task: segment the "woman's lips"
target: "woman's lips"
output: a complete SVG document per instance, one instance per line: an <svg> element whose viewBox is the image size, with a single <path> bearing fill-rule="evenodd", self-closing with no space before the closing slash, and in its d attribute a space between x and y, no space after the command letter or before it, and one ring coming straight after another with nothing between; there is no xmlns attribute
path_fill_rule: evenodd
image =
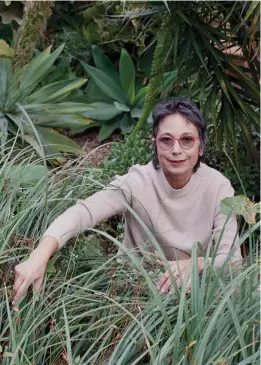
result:
<svg viewBox="0 0 261 365"><path fill-rule="evenodd" d="M174 161L168 161L172 164L171 165L175 166L179 166L183 164L186 160L178 160Z"/></svg>

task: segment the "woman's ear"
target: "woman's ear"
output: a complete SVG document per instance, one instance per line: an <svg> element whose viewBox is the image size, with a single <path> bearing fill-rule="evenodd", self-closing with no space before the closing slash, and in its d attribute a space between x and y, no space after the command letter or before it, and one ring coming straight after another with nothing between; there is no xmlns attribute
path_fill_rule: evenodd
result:
<svg viewBox="0 0 261 365"><path fill-rule="evenodd" d="M202 157L204 153L203 147L202 149L200 146L199 155L201 157Z"/></svg>

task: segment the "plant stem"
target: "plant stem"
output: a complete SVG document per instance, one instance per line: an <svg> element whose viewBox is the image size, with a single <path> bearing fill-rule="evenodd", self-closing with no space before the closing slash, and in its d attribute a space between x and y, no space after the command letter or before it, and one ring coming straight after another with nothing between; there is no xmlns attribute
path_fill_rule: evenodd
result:
<svg viewBox="0 0 261 365"><path fill-rule="evenodd" d="M53 1L26 1L24 7L24 11L23 20L21 25L17 33L14 48L14 68L18 69L22 68L29 63L37 43L43 35L46 27L47 19L51 16L52 12L53 5Z"/></svg>
<svg viewBox="0 0 261 365"><path fill-rule="evenodd" d="M161 29L161 33L158 39L157 45L154 54L151 72L151 78L150 78L148 90L143 108L142 113L131 135L133 135L144 127L151 111L154 106L156 100L157 94L157 90L159 86L162 79L162 75L164 71L165 58L171 43L171 34L169 24L170 16L166 16L162 22Z"/></svg>

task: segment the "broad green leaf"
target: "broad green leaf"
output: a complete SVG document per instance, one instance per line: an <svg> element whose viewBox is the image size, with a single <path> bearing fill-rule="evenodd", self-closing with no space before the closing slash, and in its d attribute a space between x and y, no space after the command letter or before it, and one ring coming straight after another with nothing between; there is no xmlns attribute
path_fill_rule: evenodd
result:
<svg viewBox="0 0 261 365"><path fill-rule="evenodd" d="M2 39L0 39L0 57L7 57L12 58L14 53L12 48Z"/></svg>
<svg viewBox="0 0 261 365"><path fill-rule="evenodd" d="M103 123L100 129L99 134L99 140L102 141L108 138L116 129L120 128L120 121L117 119L112 121L104 123Z"/></svg>
<svg viewBox="0 0 261 365"><path fill-rule="evenodd" d="M13 71L12 62L10 59L6 58L1 58L0 56L0 110L3 111L9 92L8 92L13 79Z"/></svg>
<svg viewBox="0 0 261 365"><path fill-rule="evenodd" d="M42 78L44 76L45 76L61 53L63 49L64 45L59 46L54 52L50 53L50 48L48 48L44 51L39 54L35 57L32 60L27 66L23 72L23 75L21 79L21 88L25 91L28 87L32 91Z"/></svg>
<svg viewBox="0 0 261 365"><path fill-rule="evenodd" d="M146 87L141 88L138 92L134 100L133 105L134 106L140 102L146 95L148 90L148 86L144 86Z"/></svg>
<svg viewBox="0 0 261 365"><path fill-rule="evenodd" d="M120 82L120 79L118 74L113 64L100 48L95 45L92 46L92 51L95 64L96 68L97 68L102 71L109 77L117 84L121 83Z"/></svg>
<svg viewBox="0 0 261 365"><path fill-rule="evenodd" d="M8 135L8 119L4 116L0 116L0 144L2 152L3 154L4 150L4 145L7 139Z"/></svg>
<svg viewBox="0 0 261 365"><path fill-rule="evenodd" d="M243 195L239 195L237 196L223 199L220 204L220 209L222 213L226 215L231 215L229 214L234 213L238 215L242 215L247 223L251 224L255 224L256 222L255 217L257 213L260 213L260 203L256 204L252 202L249 198Z"/></svg>
<svg viewBox="0 0 261 365"><path fill-rule="evenodd" d="M135 68L132 60L130 56L126 50L122 48L121 53L119 71L121 83L123 89L125 94L126 101L129 105L133 105L135 98Z"/></svg>
<svg viewBox="0 0 261 365"><path fill-rule="evenodd" d="M94 122L91 119L84 116L80 114L74 114L54 115L50 115L48 114L44 116L40 115L41 114L37 115L29 114L33 121L34 119L34 124L37 125L45 127L60 128L76 128L80 127L85 128Z"/></svg>
<svg viewBox="0 0 261 365"><path fill-rule="evenodd" d="M130 111L130 107L127 106L127 105L116 102L114 102L114 104L118 110L123 111L128 111L126 112Z"/></svg>
<svg viewBox="0 0 261 365"><path fill-rule="evenodd" d="M87 117L93 119L99 120L101 121L105 121L109 120L122 113L122 110L119 110L116 106L112 104L100 103L92 103L94 104L90 104L90 109L86 108L86 111L82 114Z"/></svg>
<svg viewBox="0 0 261 365"><path fill-rule="evenodd" d="M89 118L95 118L97 115L100 118L107 118L101 120L106 120L111 118L110 114L111 115L116 115L121 112L112 104L103 103L99 102L90 104L77 103L69 102L63 102L65 103L47 104L33 104L25 105L24 108L30 115L34 115L39 114L39 116L45 116L43 117L49 116L71 114L78 114L80 113L85 116ZM106 117L105 109L109 113L107 117Z"/></svg>
<svg viewBox="0 0 261 365"><path fill-rule="evenodd" d="M142 109L136 108L132 108L134 109L131 109L130 113L132 118L139 118L142 112Z"/></svg>
<svg viewBox="0 0 261 365"><path fill-rule="evenodd" d="M100 34L100 29L97 23L92 21L90 21L86 26L82 26L82 32L84 37L87 41L89 44L98 43L99 41Z"/></svg>
<svg viewBox="0 0 261 365"><path fill-rule="evenodd" d="M89 124L90 125L79 127L74 127L70 128L70 133L74 135L75 134L81 133L91 128L98 127L102 126L101 125L101 122L97 122L96 120L95 122L91 121L93 122Z"/></svg>
<svg viewBox="0 0 261 365"><path fill-rule="evenodd" d="M59 151L64 152L72 153L78 155L82 154L83 153L83 149L77 144L72 140L58 133L46 128L38 126L36 126L37 132L38 132L43 144L43 146L48 146L49 144L52 148L53 147Z"/></svg>
<svg viewBox="0 0 261 365"><path fill-rule="evenodd" d="M130 133L132 131L135 124L135 120L131 117L130 113L124 113L123 117L120 122L120 127L123 133Z"/></svg>
<svg viewBox="0 0 261 365"><path fill-rule="evenodd" d="M102 91L93 81L89 79L88 82L87 86L84 91L84 93L79 102L92 103L99 102L112 103L113 101L113 99L112 99L102 92ZM77 102L77 98L74 99L76 100L71 100Z"/></svg>
<svg viewBox="0 0 261 365"><path fill-rule="evenodd" d="M81 63L88 74L90 78L106 95L112 99L124 104L125 103L125 99L123 91L120 86L116 83L103 72L102 71L83 62Z"/></svg>
<svg viewBox="0 0 261 365"><path fill-rule="evenodd" d="M45 176L48 172L45 166L39 165L20 163L22 164L16 165L14 165L10 166L6 172L5 178L10 180L11 183L19 183L23 186L32 185L34 185Z"/></svg>
<svg viewBox="0 0 261 365"><path fill-rule="evenodd" d="M55 274L57 271L54 265L54 260L49 260L46 267L46 273L51 274Z"/></svg>
<svg viewBox="0 0 261 365"><path fill-rule="evenodd" d="M30 96L27 100L27 102L32 103L47 103L51 101L55 101L57 99L62 98L68 93L69 93L74 90L79 88L86 83L87 79L80 79L76 80L73 80L59 81L43 87L32 94Z"/></svg>

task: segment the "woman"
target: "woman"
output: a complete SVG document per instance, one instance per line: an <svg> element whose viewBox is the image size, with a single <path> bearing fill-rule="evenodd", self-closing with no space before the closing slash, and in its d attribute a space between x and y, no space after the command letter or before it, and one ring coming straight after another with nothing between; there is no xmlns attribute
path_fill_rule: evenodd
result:
<svg viewBox="0 0 261 365"><path fill-rule="evenodd" d="M14 286L14 302L17 303L19 299L27 290L30 284L34 285L35 290L39 290L42 283L47 263L50 257L72 237L96 225L115 214L125 213L125 234L124 243L126 247L142 258L142 263L146 266L150 265L147 253L149 249L153 250L153 245L149 235L127 207L130 206L137 214L153 234L170 263L171 270L179 286L187 270L191 272L191 254L193 245L199 241L205 250L213 236L215 244L219 240L216 257L213 264L217 269L224 263L231 249L237 235L237 224L234 216L229 219L226 225L220 242L219 237L227 218L220 211L220 201L225 198L233 196L234 191L228 179L217 171L200 162L200 158L203 154L207 139L205 123L197 107L187 99L175 99L158 104L153 114L154 123L153 130L153 139L155 155L153 161L144 166L138 165L133 166L126 175L117 177L109 186L84 200L77 201L76 205L68 209L53 222L44 234L37 248L33 251L28 260L15 267L16 276ZM171 290L171 282L168 271L160 279L158 283L158 289L161 293ZM234 262L241 259L240 249L238 246L229 262ZM203 270L204 264L204 257L198 257L198 266L199 272Z"/></svg>

